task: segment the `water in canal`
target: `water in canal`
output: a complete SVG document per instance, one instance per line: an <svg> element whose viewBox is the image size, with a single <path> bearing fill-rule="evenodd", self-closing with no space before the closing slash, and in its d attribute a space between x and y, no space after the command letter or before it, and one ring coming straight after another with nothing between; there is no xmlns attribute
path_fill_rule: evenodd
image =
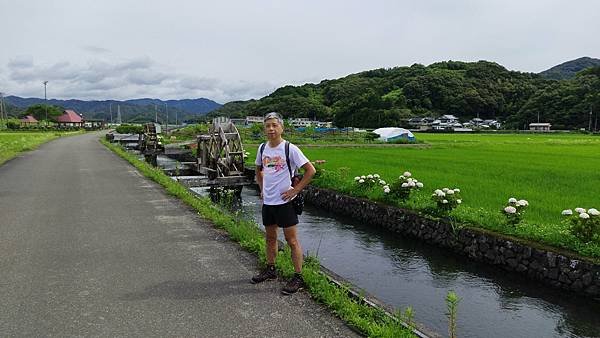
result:
<svg viewBox="0 0 600 338"><path fill-rule="evenodd" d="M462 298L458 310L458 337L587 337L600 336L600 301L578 296L552 289L483 264L472 262L463 257L411 238L398 238L390 232L326 212L308 205L300 218L299 234L303 250L318 254L321 264L382 301L400 310L412 305L417 321L442 335L447 336L447 324L445 299L447 292L453 290ZM242 194L242 208L244 214L260 223L260 202L255 189L244 187Z"/></svg>

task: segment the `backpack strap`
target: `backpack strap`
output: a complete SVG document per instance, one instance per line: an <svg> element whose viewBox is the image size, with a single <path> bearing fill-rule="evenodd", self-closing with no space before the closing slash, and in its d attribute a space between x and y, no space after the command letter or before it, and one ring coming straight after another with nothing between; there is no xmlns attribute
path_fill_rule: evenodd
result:
<svg viewBox="0 0 600 338"><path fill-rule="evenodd" d="M290 179L291 181L293 177L290 163L289 154L290 143L289 141L285 141L285 151L286 161L290 177Z"/></svg>
<svg viewBox="0 0 600 338"><path fill-rule="evenodd" d="M264 150L266 143L262 143L260 146L260 150L259 150L261 161L261 165L259 165L260 170L262 171L263 168L262 163L262 158Z"/></svg>

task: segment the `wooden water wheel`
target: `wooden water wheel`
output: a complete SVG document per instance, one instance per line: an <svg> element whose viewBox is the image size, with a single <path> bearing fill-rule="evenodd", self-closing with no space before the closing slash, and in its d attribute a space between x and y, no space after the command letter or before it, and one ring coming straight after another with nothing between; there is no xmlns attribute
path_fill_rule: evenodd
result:
<svg viewBox="0 0 600 338"><path fill-rule="evenodd" d="M157 154L164 152L164 145L160 142L159 135L161 131L160 129L160 125L153 123L146 123L144 126L142 131L139 136L139 148L140 152L144 155L146 161L154 166L157 166Z"/></svg>
<svg viewBox="0 0 600 338"><path fill-rule="evenodd" d="M223 118L214 119L207 135L200 135L198 138L198 157L199 171L203 174L207 175L210 180L221 179L224 181L232 182L236 181L236 178L245 179L244 174L244 151L240 135L236 127L229 119Z"/></svg>

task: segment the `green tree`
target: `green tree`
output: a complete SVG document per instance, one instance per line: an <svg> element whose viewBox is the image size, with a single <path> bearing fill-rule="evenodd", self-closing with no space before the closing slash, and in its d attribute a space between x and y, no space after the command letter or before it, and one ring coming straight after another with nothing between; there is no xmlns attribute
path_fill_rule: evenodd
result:
<svg viewBox="0 0 600 338"><path fill-rule="evenodd" d="M27 108L24 115L31 115L40 121L46 119L46 108L47 110L47 115L50 120L55 118L63 113L64 109L58 106L41 104L36 104Z"/></svg>

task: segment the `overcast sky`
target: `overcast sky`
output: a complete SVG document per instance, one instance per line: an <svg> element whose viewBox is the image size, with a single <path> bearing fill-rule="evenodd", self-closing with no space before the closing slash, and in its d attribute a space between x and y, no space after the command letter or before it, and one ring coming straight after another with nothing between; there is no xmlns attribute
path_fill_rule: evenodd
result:
<svg viewBox="0 0 600 338"><path fill-rule="evenodd" d="M600 0L439 0L389 1L317 0L275 1L241 0L232 1L122 0L83 1L49 0L0 0L0 92L27 97L44 97L43 81L48 80L48 97L64 99L125 99L146 97L172 99L205 97L223 103L233 100L259 98L286 84L295 85L340 77L368 69L430 63L446 60L478 61L483 59L496 62L511 70L538 72L565 61L584 56L600 58Z"/></svg>

